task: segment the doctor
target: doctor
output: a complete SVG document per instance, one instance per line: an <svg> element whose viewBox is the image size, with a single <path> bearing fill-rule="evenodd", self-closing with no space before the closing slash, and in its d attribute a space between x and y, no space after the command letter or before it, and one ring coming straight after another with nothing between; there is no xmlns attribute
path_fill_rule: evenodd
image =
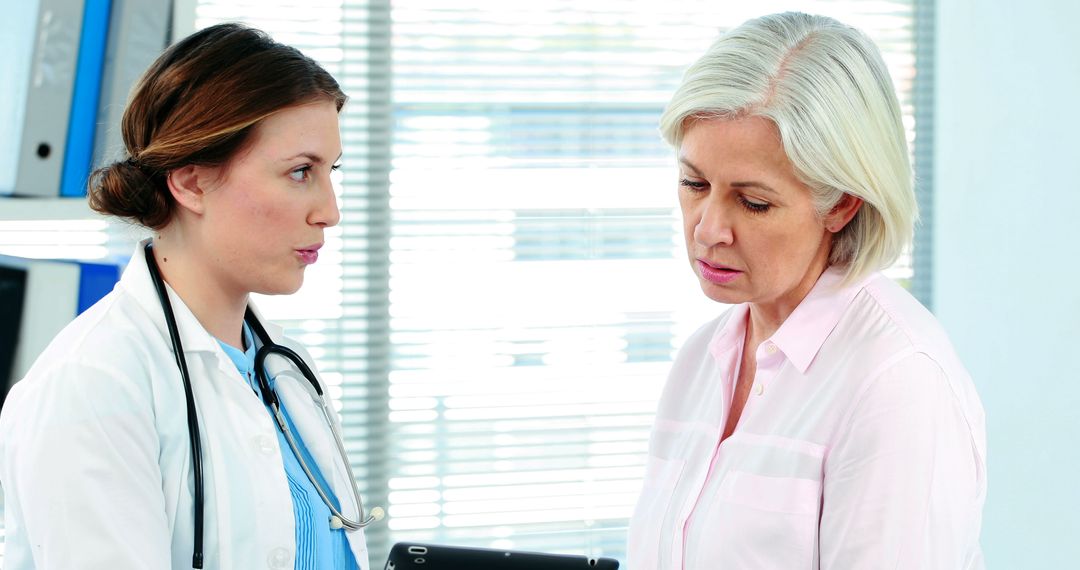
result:
<svg viewBox="0 0 1080 570"><path fill-rule="evenodd" d="M379 515L364 512L338 433L338 419L317 397L322 386L309 355L251 309L249 293L291 294L302 285L305 268L316 261L325 233L340 217L330 177L341 155L338 114L347 98L333 78L313 60L251 28L230 24L203 29L170 48L151 66L133 92L121 126L128 159L96 171L90 182L90 205L97 211L135 221L153 231L153 237L138 246L116 289L63 330L11 392L0 419L0 477L4 491L6 539L5 569L73 569L254 568L368 569L363 527Z"/></svg>

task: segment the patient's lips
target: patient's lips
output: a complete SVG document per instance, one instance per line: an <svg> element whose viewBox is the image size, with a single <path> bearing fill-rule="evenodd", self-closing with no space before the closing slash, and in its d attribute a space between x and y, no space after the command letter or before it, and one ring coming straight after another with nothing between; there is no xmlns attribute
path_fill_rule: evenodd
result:
<svg viewBox="0 0 1080 570"><path fill-rule="evenodd" d="M743 272L726 265L717 263L712 263L699 258L697 260L701 276L708 281L718 284L726 284L731 282L743 274Z"/></svg>

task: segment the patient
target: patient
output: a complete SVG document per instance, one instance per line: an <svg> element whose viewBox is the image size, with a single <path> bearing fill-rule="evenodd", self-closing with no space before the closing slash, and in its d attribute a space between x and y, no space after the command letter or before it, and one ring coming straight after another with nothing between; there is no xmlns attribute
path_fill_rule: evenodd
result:
<svg viewBox="0 0 1080 570"><path fill-rule="evenodd" d="M678 195L689 262L707 298L733 307L699 329L683 346L672 367L652 430L645 484L630 525L628 566L636 570L940 568L956 570L984 567L978 540L986 485L984 416L971 380L936 319L903 288L881 274L910 243L917 211L905 134L893 85L876 47L862 33L829 18L787 13L752 20L722 36L688 71L661 118L661 132L679 155Z"/></svg>

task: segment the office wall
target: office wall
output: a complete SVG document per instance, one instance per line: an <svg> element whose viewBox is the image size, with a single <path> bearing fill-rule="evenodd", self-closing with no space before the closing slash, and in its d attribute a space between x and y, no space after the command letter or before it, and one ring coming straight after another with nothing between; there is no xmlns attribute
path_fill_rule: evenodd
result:
<svg viewBox="0 0 1080 570"><path fill-rule="evenodd" d="M1080 44L1076 39L1076 22L1080 21L1080 3L1057 0L941 0L937 1L934 253L934 307L975 379L987 413L989 445L989 492L984 521L983 544L989 569L1040 569L1075 567L1080 557L1080 334L1080 114Z"/></svg>

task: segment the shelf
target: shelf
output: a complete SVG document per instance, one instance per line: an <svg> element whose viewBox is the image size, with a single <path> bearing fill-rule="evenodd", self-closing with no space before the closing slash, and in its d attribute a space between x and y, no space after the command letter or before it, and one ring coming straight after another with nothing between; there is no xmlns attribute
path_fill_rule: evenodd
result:
<svg viewBox="0 0 1080 570"><path fill-rule="evenodd" d="M85 197L75 198L41 198L1 196L0 201L0 221L29 220L67 220L90 219L103 219L104 217L89 208Z"/></svg>

